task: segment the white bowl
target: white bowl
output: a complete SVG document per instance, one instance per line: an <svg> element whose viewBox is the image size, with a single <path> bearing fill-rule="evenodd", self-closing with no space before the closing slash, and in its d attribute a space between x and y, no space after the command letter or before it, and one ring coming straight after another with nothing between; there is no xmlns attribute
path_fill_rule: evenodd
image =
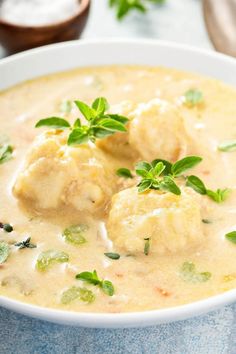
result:
<svg viewBox="0 0 236 354"><path fill-rule="evenodd" d="M112 64L136 64L152 66L165 66L194 72L219 79L229 84L236 86L236 60L232 58L216 53L171 43L148 40L122 40L76 41L52 45L20 53L0 61L0 89L4 89L23 81L50 73L63 71L77 67ZM167 309L130 313L113 314L103 313L81 313L57 310L39 307L0 296L0 305L7 308L23 314L42 319L59 323L91 327L115 328L124 327L141 327L180 320L199 315L211 311L236 300L236 289L209 298L189 304Z"/></svg>

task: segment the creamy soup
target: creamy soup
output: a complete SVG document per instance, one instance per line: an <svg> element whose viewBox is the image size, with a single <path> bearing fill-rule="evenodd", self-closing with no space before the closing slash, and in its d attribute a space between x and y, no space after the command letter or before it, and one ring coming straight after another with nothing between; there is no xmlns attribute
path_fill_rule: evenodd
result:
<svg viewBox="0 0 236 354"><path fill-rule="evenodd" d="M224 292L236 286L236 194L235 190L236 178L236 90L219 82L196 75L164 68L110 66L95 68L84 68L40 78L13 87L0 94L1 117L0 140L0 295L41 306L84 312L107 312L114 313L158 309L185 304ZM107 98L95 101L91 110L92 102L99 97Z"/></svg>

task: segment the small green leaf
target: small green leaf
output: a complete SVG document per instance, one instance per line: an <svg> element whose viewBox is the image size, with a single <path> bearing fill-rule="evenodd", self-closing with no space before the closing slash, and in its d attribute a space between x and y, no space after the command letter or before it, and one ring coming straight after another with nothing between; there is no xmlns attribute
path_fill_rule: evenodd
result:
<svg viewBox="0 0 236 354"><path fill-rule="evenodd" d="M218 150L224 152L231 152L236 150L236 140L232 140L230 141L226 141L222 143L218 146Z"/></svg>
<svg viewBox="0 0 236 354"><path fill-rule="evenodd" d="M165 169L165 164L164 166L163 162L159 161L161 162L159 162L154 166L153 167L150 172L152 173L153 177L160 176L162 173L163 175L163 173Z"/></svg>
<svg viewBox="0 0 236 354"><path fill-rule="evenodd" d="M136 174L142 177L146 177L148 176L148 172L154 167L152 165L145 161L141 161L136 164L135 169Z"/></svg>
<svg viewBox="0 0 236 354"><path fill-rule="evenodd" d="M101 127L111 131L114 132L120 131L121 132L126 132L127 130L124 125L124 124L116 120L109 118L104 118L100 120L99 121L99 127Z"/></svg>
<svg viewBox="0 0 236 354"><path fill-rule="evenodd" d="M83 272L76 275L76 279L80 280L85 281L96 286L97 284L103 291L103 292L110 296L112 296L114 293L114 287L112 283L110 281L106 280L99 279L97 273L95 269L93 272Z"/></svg>
<svg viewBox="0 0 236 354"><path fill-rule="evenodd" d="M203 93L200 91L196 89L189 89L185 94L185 100L186 104L192 107L193 107L203 102Z"/></svg>
<svg viewBox="0 0 236 354"><path fill-rule="evenodd" d="M47 251L42 252L38 257L36 264L36 269L40 271L45 271L52 265L56 263L62 263L67 262L69 261L69 257L68 254L62 251L51 250L47 250Z"/></svg>
<svg viewBox="0 0 236 354"><path fill-rule="evenodd" d="M61 303L65 305L66 305L77 299L78 299L84 302L91 303L95 300L95 296L92 291L88 290L89 289L74 286L70 288L63 292L61 299Z"/></svg>
<svg viewBox="0 0 236 354"><path fill-rule="evenodd" d="M107 280L103 280L101 284L101 289L102 287L103 292L109 296L113 296L114 294L114 287L112 283L113 282L111 282Z"/></svg>
<svg viewBox="0 0 236 354"><path fill-rule="evenodd" d="M130 170L126 168L121 168L117 170L116 173L117 176L125 178L133 178L133 177Z"/></svg>
<svg viewBox="0 0 236 354"><path fill-rule="evenodd" d="M105 255L105 256L109 258L114 260L118 260L120 257L121 256L117 253L108 252L103 254Z"/></svg>
<svg viewBox="0 0 236 354"><path fill-rule="evenodd" d="M4 263L7 259L9 255L10 251L9 245L8 244L4 242L0 242L0 264Z"/></svg>
<svg viewBox="0 0 236 354"><path fill-rule="evenodd" d="M0 145L0 164L2 164L8 161L12 158L13 149L12 146L8 145Z"/></svg>
<svg viewBox="0 0 236 354"><path fill-rule="evenodd" d="M74 123L73 128L81 128L81 120L78 118L77 118Z"/></svg>
<svg viewBox="0 0 236 354"><path fill-rule="evenodd" d="M79 128L73 129L68 138L67 144L70 145L78 145L87 143L89 140L88 129L87 129L83 127Z"/></svg>
<svg viewBox="0 0 236 354"><path fill-rule="evenodd" d="M224 202L228 197L231 191L230 189L226 188L224 189L218 189L215 191L208 189L207 189L206 193L208 197L209 197L214 201L218 203Z"/></svg>
<svg viewBox="0 0 236 354"><path fill-rule="evenodd" d="M151 164L153 167L156 166L157 163L162 162L164 164L165 168L162 173L162 175L166 175L171 174L172 163L169 162L169 161L161 159L156 159L152 161Z"/></svg>
<svg viewBox="0 0 236 354"><path fill-rule="evenodd" d="M69 227L64 230L63 235L65 237L66 241L73 244L78 245L84 244L86 241L84 234L88 229L89 228L85 225L81 224L77 225L73 225Z"/></svg>
<svg viewBox="0 0 236 354"><path fill-rule="evenodd" d="M150 238L144 238L145 243L144 246L144 254L147 255L149 254L150 248Z"/></svg>
<svg viewBox="0 0 236 354"><path fill-rule="evenodd" d="M197 272L194 263L190 262L184 262L181 268L180 273L181 276L184 281L192 283L199 283L208 281L211 277L211 273L209 272L200 272L202 273Z"/></svg>
<svg viewBox="0 0 236 354"><path fill-rule="evenodd" d="M181 190L180 189L177 185L172 178L173 177L168 176L164 176L163 181L160 182L159 187L160 190L168 191L176 195L180 195L181 194Z"/></svg>
<svg viewBox="0 0 236 354"><path fill-rule="evenodd" d="M235 244L236 244L236 231L231 231L233 232L230 232L225 235L226 239Z"/></svg>
<svg viewBox="0 0 236 354"><path fill-rule="evenodd" d="M66 100L64 101L62 101L60 105L60 111L61 113L65 113L67 114L71 112L72 111L73 103L72 101Z"/></svg>
<svg viewBox="0 0 236 354"><path fill-rule="evenodd" d="M180 160L173 164L171 170L172 174L176 177L180 176L182 173L189 169L194 167L202 161L202 158L197 156L189 156Z"/></svg>
<svg viewBox="0 0 236 354"><path fill-rule="evenodd" d="M197 176L191 175L192 176L188 176L187 179L186 185L189 187L190 187L196 191L198 193L204 195L207 193L206 188L203 182Z"/></svg>
<svg viewBox="0 0 236 354"><path fill-rule="evenodd" d="M100 284L101 281L99 279L97 275L97 273L95 269L93 272L83 272L76 275L76 279L82 280L94 285L96 285Z"/></svg>
<svg viewBox="0 0 236 354"><path fill-rule="evenodd" d="M106 99L107 98L101 97L100 97L96 99L95 100L92 104L92 108L95 110L97 115L100 116L104 114L106 110L107 111L109 109L109 105Z"/></svg>
<svg viewBox="0 0 236 354"><path fill-rule="evenodd" d="M70 127L70 123L66 120L62 118L58 117L50 117L48 118L42 119L37 122L35 126L36 128L43 127L49 127L55 129L63 129L68 128Z"/></svg>
<svg viewBox="0 0 236 354"><path fill-rule="evenodd" d="M211 220L207 219L202 219L202 222L206 224L210 224L213 222Z"/></svg>
<svg viewBox="0 0 236 354"><path fill-rule="evenodd" d="M126 124L129 120L128 118L121 115L115 114L109 114L108 117L121 123Z"/></svg>
<svg viewBox="0 0 236 354"><path fill-rule="evenodd" d="M89 121L96 117L96 111L83 102L78 100L76 100L75 103L76 105L79 109L82 114L86 119L87 120Z"/></svg>
<svg viewBox="0 0 236 354"><path fill-rule="evenodd" d="M138 192L140 193L144 192L149 189L152 185L152 180L148 179L143 179L138 185Z"/></svg>

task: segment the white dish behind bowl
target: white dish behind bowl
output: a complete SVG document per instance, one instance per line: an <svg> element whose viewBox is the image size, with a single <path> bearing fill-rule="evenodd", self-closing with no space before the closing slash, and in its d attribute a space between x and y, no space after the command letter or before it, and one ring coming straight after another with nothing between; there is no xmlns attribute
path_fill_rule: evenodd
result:
<svg viewBox="0 0 236 354"><path fill-rule="evenodd" d="M177 69L194 72L219 79L229 84L236 86L236 60L226 56L185 46L157 41L141 40L121 40L79 41L68 42L44 47L20 53L0 61L0 89L4 89L23 81L52 73L63 71L78 67L118 64L124 64L173 67ZM177 307L159 310L132 313L110 314L70 312L39 307L0 296L0 305L23 314L46 320L66 324L77 325L91 327L107 327L111 328L126 327L141 327L184 319L205 313L219 307L236 301L236 289L207 299Z"/></svg>

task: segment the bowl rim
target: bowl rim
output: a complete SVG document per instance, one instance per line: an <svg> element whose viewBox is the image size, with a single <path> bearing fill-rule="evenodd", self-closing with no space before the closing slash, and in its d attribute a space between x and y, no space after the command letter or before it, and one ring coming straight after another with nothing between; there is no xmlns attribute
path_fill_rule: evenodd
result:
<svg viewBox="0 0 236 354"><path fill-rule="evenodd" d="M40 31L55 30L61 27L70 25L70 23L74 21L85 13L85 12L89 7L91 3L91 0L77 0L80 2L78 10L72 15L61 21L53 22L52 24L40 25L24 25L16 24L12 22L4 20L0 18L0 26L4 26L12 29L18 31L32 30L36 31Z"/></svg>
<svg viewBox="0 0 236 354"><path fill-rule="evenodd" d="M76 325L86 327L107 328L143 327L157 324L177 321L204 314L236 301L236 288L195 302L168 308L136 312L110 313L86 312L79 312L43 307L20 301L0 295L0 305L10 310L26 315L47 321L70 325ZM236 59L223 54L212 52L205 49L201 49L187 45L174 43L165 41L145 39L129 39L118 38L114 39L79 40L53 44L25 51L0 60L0 68L5 65L11 64L25 57L33 57L40 53L44 55L58 49L66 50L68 48L98 45L121 45L125 44L129 46L135 45L148 46L154 45L155 48L163 48L182 51L184 53L189 52L193 54L197 54L203 57L209 57L218 60L219 64L224 64L236 68ZM55 71L60 73L60 70Z"/></svg>

